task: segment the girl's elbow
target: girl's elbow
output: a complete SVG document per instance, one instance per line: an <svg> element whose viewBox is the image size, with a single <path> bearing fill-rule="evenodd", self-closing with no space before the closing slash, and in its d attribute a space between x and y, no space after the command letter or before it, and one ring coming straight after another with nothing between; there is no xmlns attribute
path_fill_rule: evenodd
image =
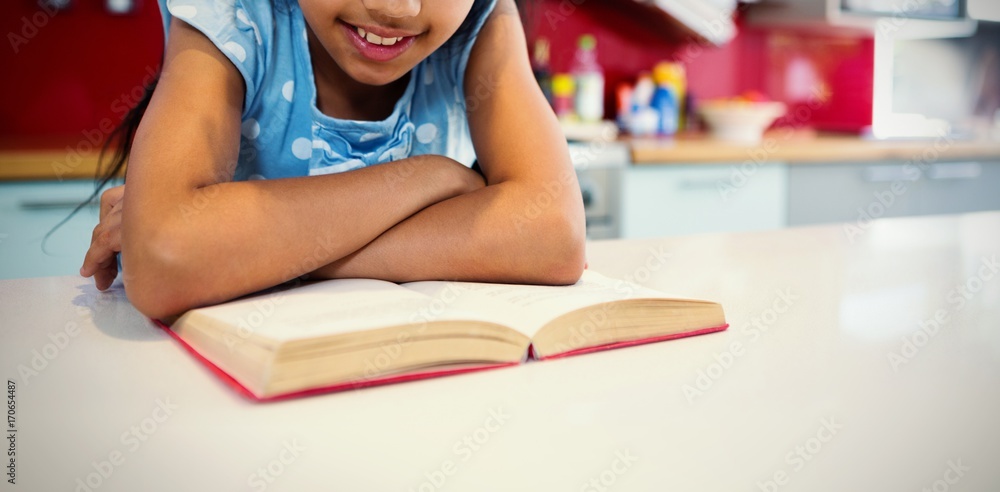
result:
<svg viewBox="0 0 1000 492"><path fill-rule="evenodd" d="M176 315L197 306L198 282L192 280L188 267L183 259L187 257L184 252L185 246L177 241L165 240L145 240L125 245L122 253L123 279L126 295L132 305L141 313L149 318L160 319Z"/></svg>
<svg viewBox="0 0 1000 492"><path fill-rule="evenodd" d="M554 285L570 285L576 283L581 277L586 265L585 221L581 214L567 213L560 213L553 216L548 224L538 233L545 238L546 245L545 266L543 271L547 272L543 282Z"/></svg>

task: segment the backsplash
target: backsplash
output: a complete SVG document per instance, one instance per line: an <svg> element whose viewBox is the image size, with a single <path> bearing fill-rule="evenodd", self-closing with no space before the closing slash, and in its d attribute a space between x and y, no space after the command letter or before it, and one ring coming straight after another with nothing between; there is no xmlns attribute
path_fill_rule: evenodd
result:
<svg viewBox="0 0 1000 492"><path fill-rule="evenodd" d="M135 14L120 16L107 13L102 1L73 1L65 11L45 11L36 0L2 0L0 4L0 32L4 33L5 44L0 49L0 66L4 67L4 76L0 78L0 135L6 146L13 140L20 146L46 146L49 140L75 141L98 134L106 135L108 126L117 125L141 88L142 80L158 70L162 55L162 28L157 3L151 0L141 1Z"/></svg>
<svg viewBox="0 0 1000 492"><path fill-rule="evenodd" d="M614 115L613 90L621 82L633 82L638 72L650 70L658 61L682 61L686 66L690 91L698 98L705 99L734 96L749 91L757 91L789 105L790 115L776 124L858 133L872 124L874 43L872 38L840 37L790 29L768 29L747 25L737 18L738 34L730 44L718 47L687 41L664 31L665 25L647 20L624 0L586 0L578 3L565 0L538 0L527 12L526 28L530 43L541 36L551 41L551 69L555 72L567 71L572 61L577 39L584 34L593 34L597 40L598 58L606 73L606 117Z"/></svg>

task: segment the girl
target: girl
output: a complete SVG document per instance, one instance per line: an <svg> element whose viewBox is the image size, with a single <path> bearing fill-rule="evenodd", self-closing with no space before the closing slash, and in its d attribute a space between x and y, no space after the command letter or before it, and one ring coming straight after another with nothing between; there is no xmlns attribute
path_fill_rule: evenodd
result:
<svg viewBox="0 0 1000 492"><path fill-rule="evenodd" d="M584 269L584 220L580 192L558 124L532 76L523 30L514 0L168 0L160 2L169 31L161 76L132 139L126 127L122 141L129 158L128 184L102 193L100 217L80 274L95 279L98 289L108 289L118 272L116 254L120 251L126 295L139 311L152 318L168 317L198 306L222 302L308 274L313 278L368 277L400 282L431 279L550 284L574 284ZM469 168L475 158L482 175Z"/></svg>

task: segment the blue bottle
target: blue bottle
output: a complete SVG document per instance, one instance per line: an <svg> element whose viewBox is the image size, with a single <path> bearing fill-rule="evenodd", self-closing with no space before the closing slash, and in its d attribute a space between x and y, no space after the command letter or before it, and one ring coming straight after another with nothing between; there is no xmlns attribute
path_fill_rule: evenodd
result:
<svg viewBox="0 0 1000 492"><path fill-rule="evenodd" d="M678 130L679 120L679 107L676 95L670 86L663 84L658 84L651 102L651 107L659 114L659 124L657 130L659 134L668 136L676 134Z"/></svg>

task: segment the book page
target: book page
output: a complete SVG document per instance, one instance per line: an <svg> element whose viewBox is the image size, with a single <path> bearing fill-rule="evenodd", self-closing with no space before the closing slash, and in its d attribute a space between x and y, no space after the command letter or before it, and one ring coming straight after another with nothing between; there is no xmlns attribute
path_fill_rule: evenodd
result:
<svg viewBox="0 0 1000 492"><path fill-rule="evenodd" d="M531 337L543 326L561 315L596 304L636 298L672 298L667 295L626 281L610 279L588 269L576 284L569 286L547 286L458 282L413 282L401 285L409 289L446 302L451 308L488 314L495 322L509 326Z"/></svg>
<svg viewBox="0 0 1000 492"><path fill-rule="evenodd" d="M488 317L478 313L471 313L454 310L438 311L433 298L390 282L368 279L338 279L319 282L284 291L263 294L215 306L197 309L199 313L234 327L240 337L261 336L280 342L356 332L393 326L443 320L491 321Z"/></svg>

